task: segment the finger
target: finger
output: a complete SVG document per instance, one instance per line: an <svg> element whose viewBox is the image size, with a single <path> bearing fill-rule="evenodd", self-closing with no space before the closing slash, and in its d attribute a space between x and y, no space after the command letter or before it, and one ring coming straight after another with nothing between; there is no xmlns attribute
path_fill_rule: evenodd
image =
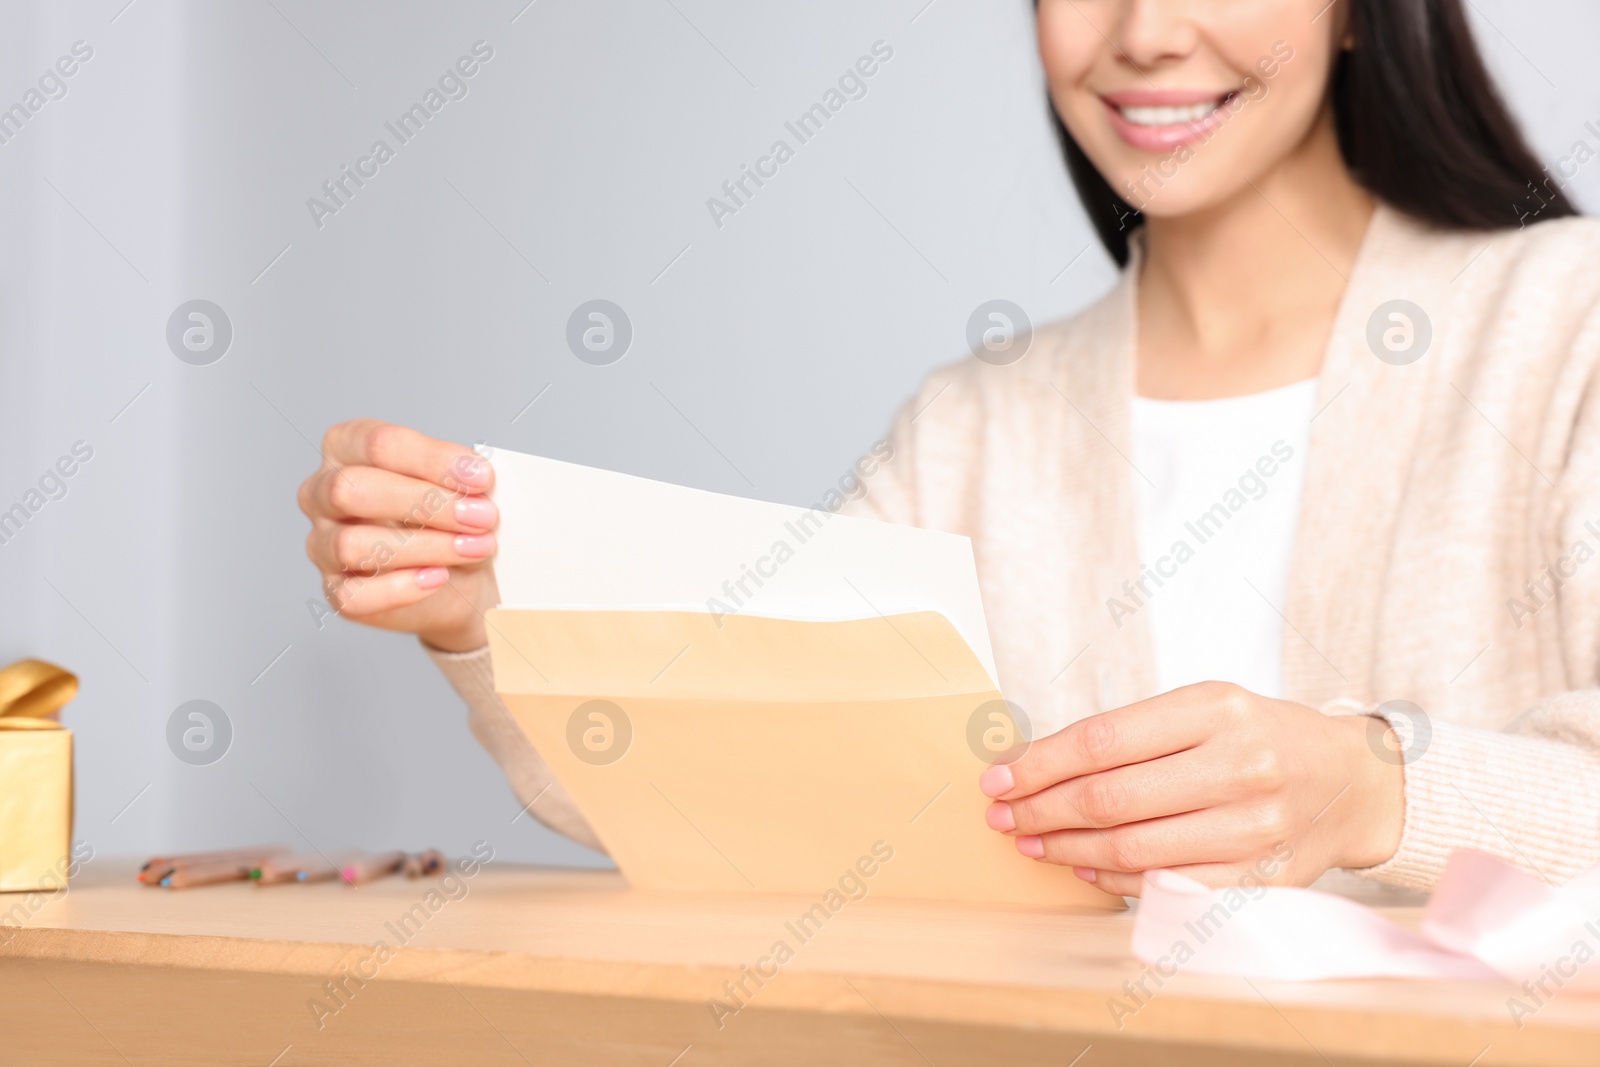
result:
<svg viewBox="0 0 1600 1067"><path fill-rule="evenodd" d="M1022 756L1010 764L995 764L980 777L980 788L992 798L1005 799L1028 795L1061 781L1178 752L1198 744L1212 731L1211 714L1224 704L1249 698L1245 690L1219 683L1201 683L1077 721L1057 733L1033 742Z"/></svg>
<svg viewBox="0 0 1600 1067"><path fill-rule="evenodd" d="M308 514L313 518L340 521L355 519L369 523L398 522L410 529L432 528L446 531L482 533L494 527L499 515L493 502L480 496L459 496L422 480L367 466L325 469L310 482Z"/></svg>
<svg viewBox="0 0 1600 1067"><path fill-rule="evenodd" d="M334 425L324 437L323 452L328 462L336 466L371 466L466 493L483 493L492 486L493 470L488 461L465 446L432 438L406 427L370 419L358 419Z"/></svg>
<svg viewBox="0 0 1600 1067"><path fill-rule="evenodd" d="M1207 863L1184 865L1170 868L1175 872L1211 888L1239 888L1249 895L1257 897L1265 886L1288 883L1283 855L1293 856L1293 851L1281 845L1277 853L1233 863Z"/></svg>
<svg viewBox="0 0 1600 1067"><path fill-rule="evenodd" d="M328 600L340 614L353 619L360 619L415 604L439 591L449 579L449 571L441 566L393 571L375 576L354 576L338 575L325 578L324 587Z"/></svg>
<svg viewBox="0 0 1600 1067"><path fill-rule="evenodd" d="M1075 868L1074 873L1081 879L1110 894L1127 897L1137 897L1141 895L1144 874L1093 870L1084 868Z"/></svg>
<svg viewBox="0 0 1600 1067"><path fill-rule="evenodd" d="M1268 886L1285 883L1275 875L1283 866L1270 854L1253 863L1181 865L1167 869L1214 889L1237 888L1252 899L1258 899ZM1114 895L1141 897L1145 872L1100 871L1087 868L1074 868L1073 873L1080 878Z"/></svg>
<svg viewBox="0 0 1600 1067"><path fill-rule="evenodd" d="M990 827L1007 833L1038 834L1055 830L1117 826L1207 808L1237 796L1248 768L1236 768L1225 757L1209 752L1207 745L1141 763L1069 779L1030 795L992 804L986 817Z"/></svg>
<svg viewBox="0 0 1600 1067"><path fill-rule="evenodd" d="M478 562L493 554L497 545L493 533L454 533L432 530L417 530L370 525L318 521L307 539L307 554L321 571L372 574L401 568L446 567Z"/></svg>
<svg viewBox="0 0 1600 1067"><path fill-rule="evenodd" d="M1267 806L1233 807L1209 809L1103 829L1073 829L1016 837L1016 847L1023 855L1060 865L1130 873L1197 863L1232 863L1264 854L1284 839L1285 823Z"/></svg>

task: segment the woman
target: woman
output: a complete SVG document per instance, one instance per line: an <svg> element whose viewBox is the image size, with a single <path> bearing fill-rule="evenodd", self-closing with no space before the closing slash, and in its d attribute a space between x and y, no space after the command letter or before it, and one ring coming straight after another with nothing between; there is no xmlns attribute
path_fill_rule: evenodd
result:
<svg viewBox="0 0 1600 1067"><path fill-rule="evenodd" d="M1298 885L1342 867L1395 887L1429 889L1456 847L1492 852L1558 883L1600 859L1600 565L1584 568L1600 539L1600 408L1591 403L1600 348L1600 226L1580 218L1535 162L1479 61L1459 0L1260 0L1250 3L1131 0L1040 0L1040 50L1070 169L1102 242L1126 270L1112 293L1072 320L1036 332L1023 358L992 351L934 374L897 421L892 462L853 507L861 515L960 532L973 539L1004 690L1053 734L982 777L990 825L1026 853L1120 894L1138 894L1141 871L1170 866L1218 886L1253 872ZM327 465L301 491L330 598L352 619L419 634L472 708L472 725L537 816L583 842L598 843L493 695L480 612L493 603L491 472L462 449L395 427L357 421L330 430ZM406 516L431 489L439 500L425 533L375 560L386 522Z"/></svg>

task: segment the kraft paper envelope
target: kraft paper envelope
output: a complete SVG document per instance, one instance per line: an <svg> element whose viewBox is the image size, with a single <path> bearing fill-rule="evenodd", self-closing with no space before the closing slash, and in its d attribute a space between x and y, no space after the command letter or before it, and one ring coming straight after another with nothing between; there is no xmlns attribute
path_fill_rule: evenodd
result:
<svg viewBox="0 0 1600 1067"><path fill-rule="evenodd" d="M497 450L492 452L501 522L496 570L503 605L487 614L497 691L634 886L647 889L824 895L852 870L870 895L1031 905L1116 907L1122 904L1060 868L1021 857L1009 839L987 828L977 778L986 765L1027 731L997 693L969 543L965 538L730 497ZM760 594L734 606L721 587L769 555ZM805 541L785 529L810 515ZM786 537L791 553L771 552Z"/></svg>

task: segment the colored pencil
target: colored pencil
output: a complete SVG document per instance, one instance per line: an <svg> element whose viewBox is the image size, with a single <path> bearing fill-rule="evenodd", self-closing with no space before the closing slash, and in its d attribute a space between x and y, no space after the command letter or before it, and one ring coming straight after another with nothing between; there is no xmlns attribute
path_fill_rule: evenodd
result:
<svg viewBox="0 0 1600 1067"><path fill-rule="evenodd" d="M346 884L355 885L385 877L399 870L405 860L405 852L397 850L365 856L343 866L340 873Z"/></svg>
<svg viewBox="0 0 1600 1067"><path fill-rule="evenodd" d="M250 847L189 853L154 857L143 864L138 873L138 880L146 884L154 885L178 869L192 866L237 861L243 862L248 866L256 866L267 857L287 851L287 847L280 845L264 845Z"/></svg>
<svg viewBox="0 0 1600 1067"><path fill-rule="evenodd" d="M442 870L445 864L445 857L437 849L430 849L423 852L407 854L403 868L403 872L407 878L417 878L435 874Z"/></svg>
<svg viewBox="0 0 1600 1067"><path fill-rule="evenodd" d="M248 860L232 860L205 864L191 863L173 869L161 878L158 885L169 888L181 888L206 885L247 879L251 868Z"/></svg>
<svg viewBox="0 0 1600 1067"><path fill-rule="evenodd" d="M318 853L287 853L268 858L251 872L251 876L259 884L273 884L298 881L316 881L336 877L338 873L339 863Z"/></svg>

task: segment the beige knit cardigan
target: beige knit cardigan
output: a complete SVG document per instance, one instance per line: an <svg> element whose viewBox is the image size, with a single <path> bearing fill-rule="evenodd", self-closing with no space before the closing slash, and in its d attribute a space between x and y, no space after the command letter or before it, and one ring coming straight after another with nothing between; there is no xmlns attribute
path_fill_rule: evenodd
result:
<svg viewBox="0 0 1600 1067"><path fill-rule="evenodd" d="M1284 697L1330 713L1373 712L1380 703L1403 699L1421 708L1426 719L1387 717L1408 740L1403 840L1390 861L1360 873L1397 888L1430 889L1453 848L1492 852L1556 884L1600 860L1600 560L1600 221L1569 219L1491 234L1439 232L1381 206L1370 225L1333 326L1320 377L1296 545L1284 603L1261 606L1283 616ZM1047 730L1156 693L1148 613L1109 610L1143 571L1135 538L1135 489L1129 438L1139 265L1137 256L1111 293L1073 319L1038 330L1024 359L1005 367L969 359L934 373L900 415L891 437L896 457L868 480L868 494L850 509L868 517L961 533L972 539L1003 692ZM487 651L433 655L470 707L469 723L535 816L579 841L598 847L593 833L494 695ZM1432 340L1420 358L1404 364L1368 337L1389 327L1386 304L1410 300L1431 322Z"/></svg>

